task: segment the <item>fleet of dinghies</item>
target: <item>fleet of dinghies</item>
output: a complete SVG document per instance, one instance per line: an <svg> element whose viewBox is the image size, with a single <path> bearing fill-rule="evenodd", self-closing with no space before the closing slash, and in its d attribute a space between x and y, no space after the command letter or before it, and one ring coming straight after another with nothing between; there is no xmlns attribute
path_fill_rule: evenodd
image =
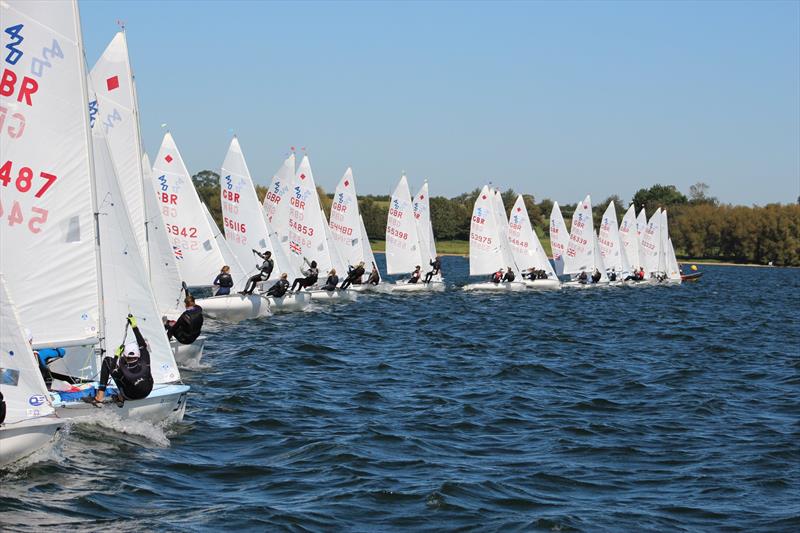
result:
<svg viewBox="0 0 800 533"><path fill-rule="evenodd" d="M238 138L233 137L220 167L220 197L223 226L221 230L201 200L173 136L167 131L152 165L142 145L135 85L124 30L116 34L91 71L86 71L77 2L42 3L8 0L0 3L5 55L2 100L6 131L0 137L4 163L0 171L3 183L0 213L9 222L0 225L3 250L0 268L0 390L5 411L0 423L0 465L10 463L45 445L66 419L110 411L121 417L162 423L183 420L189 386L182 383L179 367L199 362L206 337L193 335L182 343L172 338L171 321L182 320L196 293L215 287L224 266L233 286L196 300L206 317L231 322L302 310L313 301L347 302L369 292L415 293L445 290L431 219L428 181L412 198L407 177L402 174L390 198L385 232L387 281L381 277L359 208L354 172L348 167L335 188L329 218L324 214L307 154L297 163L293 149L272 177L262 204ZM523 197L518 195L508 215L499 190L486 185L475 200L470 226L469 273L473 278L462 290L500 292L682 281L667 227L667 211L658 210L648 219L631 205L619 225L613 203L607 208L595 233L589 196L577 204L569 233L557 202L550 215L551 263L529 218ZM146 341L154 387L144 399L128 399L112 381L107 393L114 401L95 401L104 358L133 341L133 323ZM41 291L42 280L58 280ZM56 354L41 364L43 351Z"/></svg>

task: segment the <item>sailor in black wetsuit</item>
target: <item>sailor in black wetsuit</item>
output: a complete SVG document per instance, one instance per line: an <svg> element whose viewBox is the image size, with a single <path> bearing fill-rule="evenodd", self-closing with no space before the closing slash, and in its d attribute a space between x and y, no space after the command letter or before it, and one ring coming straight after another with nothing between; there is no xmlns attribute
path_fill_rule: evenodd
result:
<svg viewBox="0 0 800 533"><path fill-rule="evenodd" d="M581 272L577 278L578 282L582 284L586 284L588 279L588 277L585 271L581 271Z"/></svg>
<svg viewBox="0 0 800 533"><path fill-rule="evenodd" d="M248 280L244 290L239 293L245 295L252 294L258 283L268 280L274 267L274 262L271 258L271 251L266 251L262 254L257 251L253 248L252 252L264 260L259 267L260 272L253 276Z"/></svg>
<svg viewBox="0 0 800 533"><path fill-rule="evenodd" d="M420 280L421 274L421 266L417 265L415 269L411 274L410 278L407 281L407 283L415 284L416 283Z"/></svg>
<svg viewBox="0 0 800 533"><path fill-rule="evenodd" d="M215 296L230 294L230 290L234 285L232 277L230 274L230 266L224 265L221 270L212 283L216 290L214 293Z"/></svg>
<svg viewBox="0 0 800 533"><path fill-rule="evenodd" d="M381 282L379 270L373 261L372 266L372 270L368 278L367 283L376 286Z"/></svg>
<svg viewBox="0 0 800 533"><path fill-rule="evenodd" d="M591 279L592 283L596 283L595 284L599 282L602 276L598 269L595 269L594 273L592 274Z"/></svg>
<svg viewBox="0 0 800 533"><path fill-rule="evenodd" d="M149 395L153 386L153 380L150 367L150 355L145 340L138 328L135 317L128 315L128 320L135 337L135 342L129 342L119 348L116 357L106 357L102 360L100 382L96 395L93 399L85 398L88 402L93 403L102 402L109 379L113 377L121 396L120 401L142 399Z"/></svg>
<svg viewBox="0 0 800 533"><path fill-rule="evenodd" d="M355 267L349 267L347 278L342 282L341 288L346 289L352 284L361 285L362 281L362 277L365 273L364 262L360 261Z"/></svg>
<svg viewBox="0 0 800 533"><path fill-rule="evenodd" d="M310 287L317 283L319 272L316 261L311 261L310 264L305 257L304 261L309 265L309 269L305 271L305 278L295 278L290 289L293 293L296 289L296 287L300 289Z"/></svg>
<svg viewBox="0 0 800 533"><path fill-rule="evenodd" d="M425 283L431 283L432 277L440 273L441 267L441 262L439 256L436 256L430 263L432 270L426 273L424 280Z"/></svg>
<svg viewBox="0 0 800 533"><path fill-rule="evenodd" d="M331 269L325 284L321 288L322 290L329 291L334 291L338 285L339 279L337 275L335 269Z"/></svg>
<svg viewBox="0 0 800 533"><path fill-rule="evenodd" d="M279 298L284 296L288 290L289 286L288 277L288 273L282 273L280 279L271 287L270 287L266 293L268 297L269 296Z"/></svg>
<svg viewBox="0 0 800 533"><path fill-rule="evenodd" d="M515 279L515 274L512 269L511 267L508 267L506 272L502 279L503 282L513 282Z"/></svg>
<svg viewBox="0 0 800 533"><path fill-rule="evenodd" d="M185 310L176 321L169 321L167 324L167 334L170 341L173 337L182 344L191 344L198 338L201 332L203 321L202 307L196 304L192 295L188 294L184 300L186 308Z"/></svg>

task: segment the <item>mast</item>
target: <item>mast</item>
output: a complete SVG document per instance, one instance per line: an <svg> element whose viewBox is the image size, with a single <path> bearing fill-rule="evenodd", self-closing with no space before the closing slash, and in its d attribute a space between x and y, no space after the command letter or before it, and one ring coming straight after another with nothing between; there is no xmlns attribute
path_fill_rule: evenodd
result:
<svg viewBox="0 0 800 533"><path fill-rule="evenodd" d="M98 276L98 326L100 349L99 357L105 352L106 341L105 336L105 313L103 301L103 282L100 240L99 208L97 194L96 173L91 133L91 129L88 122L88 113L83 113L83 119L84 131L86 139L87 153L89 164L89 170L92 206L95 229L96 269ZM84 67L80 76L81 89L84 105L88 105L89 100L87 83L89 70L84 48L80 24L80 14L77 0L72 0L76 15L74 19L78 48L83 59Z"/></svg>

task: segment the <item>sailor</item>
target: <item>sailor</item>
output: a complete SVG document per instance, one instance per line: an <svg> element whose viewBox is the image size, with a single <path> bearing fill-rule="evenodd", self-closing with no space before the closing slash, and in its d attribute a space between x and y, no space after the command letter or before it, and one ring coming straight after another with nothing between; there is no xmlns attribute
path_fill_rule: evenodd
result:
<svg viewBox="0 0 800 533"><path fill-rule="evenodd" d="M376 264L372 261L372 270L368 278L367 283L373 285L377 286L380 282L380 274Z"/></svg>
<svg viewBox="0 0 800 533"><path fill-rule="evenodd" d="M591 277L592 283L598 283L602 277L601 274L597 268L596 267Z"/></svg>
<svg viewBox="0 0 800 533"><path fill-rule="evenodd" d="M341 288L346 289L352 284L360 285L362 282L362 277L365 273L364 262L360 261L355 267L350 266L348 269L348 274L346 278L342 283Z"/></svg>
<svg viewBox="0 0 800 533"><path fill-rule="evenodd" d="M0 390L0 425L4 422L6 414L6 404L4 400L2 392Z"/></svg>
<svg viewBox="0 0 800 533"><path fill-rule="evenodd" d="M441 264L440 257L436 255L435 259L430 261L430 265L433 269L431 271L427 272L424 281L426 283L431 283L432 277L439 274L441 269Z"/></svg>
<svg viewBox="0 0 800 533"><path fill-rule="evenodd" d="M421 267L420 265L416 265L415 269L411 274L410 278L408 279L407 283L414 284L415 284L420 280L421 274Z"/></svg>
<svg viewBox="0 0 800 533"><path fill-rule="evenodd" d="M214 295L226 295L230 294L230 290L234 284L232 277L230 274L230 266L224 265L221 270L212 283L215 288Z"/></svg>
<svg viewBox="0 0 800 533"><path fill-rule="evenodd" d="M262 254L253 248L252 252L264 260L261 265L256 267L259 268L259 273L253 276L248 280L244 290L239 293L245 295L252 294L259 282L266 281L270 276L274 267L274 262L271 258L272 253L268 250Z"/></svg>
<svg viewBox="0 0 800 533"><path fill-rule="evenodd" d="M581 272L577 278L580 283L583 284L587 283L588 277L585 271L581 271Z"/></svg>
<svg viewBox="0 0 800 533"><path fill-rule="evenodd" d="M509 268L508 266L507 270L502 279L503 282L513 282L515 279L515 274L510 266Z"/></svg>
<svg viewBox="0 0 800 533"><path fill-rule="evenodd" d="M617 280L617 274L614 267L611 271L608 275L609 281L613 281L612 282Z"/></svg>
<svg viewBox="0 0 800 533"><path fill-rule="evenodd" d="M288 277L288 273L282 273L279 280L271 287L269 289L266 294L273 297L279 298L285 295L289 287Z"/></svg>
<svg viewBox="0 0 800 533"><path fill-rule="evenodd" d="M491 276L491 281L494 283L498 284L502 281L504 273L503 269L501 268L494 272Z"/></svg>
<svg viewBox="0 0 800 533"><path fill-rule="evenodd" d="M153 380L150 367L150 356L146 342L138 328L136 318L129 313L127 320L135 336L135 341L131 341L120 346L116 353L115 357L106 357L102 360L100 382L95 396L83 398L89 403L98 403L103 401L109 378L113 377L120 394L115 400L120 405L125 399L132 400L146 398L150 393L153 386Z"/></svg>
<svg viewBox="0 0 800 533"><path fill-rule="evenodd" d="M334 268L333 268L328 272L328 277L325 284L320 288L323 290L330 291L334 291L338 284L339 279Z"/></svg>
<svg viewBox="0 0 800 533"><path fill-rule="evenodd" d="M173 337L182 344L192 344L200 335L203 324L203 320L202 307L196 304L194 298L191 294L187 294L184 300L185 310L176 321L168 321L165 325L167 331L167 335L170 341Z"/></svg>
<svg viewBox="0 0 800 533"><path fill-rule="evenodd" d="M316 261L309 262L304 256L305 263L309 265L309 269L304 272L305 278L295 278L291 287L292 293L298 286L300 289L309 287L317 283L319 272Z"/></svg>
<svg viewBox="0 0 800 533"><path fill-rule="evenodd" d="M25 327L25 332L28 342L31 347L40 371L45 382L47 388L50 389L54 378L63 379L70 379L66 376L59 375L54 375L49 368L49 364L65 356L66 352L64 348L45 348L37 350L33 349L33 337L31 331Z"/></svg>

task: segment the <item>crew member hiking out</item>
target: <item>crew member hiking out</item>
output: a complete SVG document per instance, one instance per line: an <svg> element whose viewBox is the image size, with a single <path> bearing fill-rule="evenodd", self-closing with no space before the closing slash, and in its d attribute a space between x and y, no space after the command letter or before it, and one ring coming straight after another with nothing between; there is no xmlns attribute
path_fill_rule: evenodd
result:
<svg viewBox="0 0 800 533"><path fill-rule="evenodd" d="M317 283L319 272L316 261L311 261L310 264L305 257L304 261L309 265L309 269L304 272L305 277L301 278L295 278L291 287L291 291L294 292L298 287L299 289L310 287Z"/></svg>
<svg viewBox="0 0 800 533"><path fill-rule="evenodd" d="M274 262L271 258L272 253L267 250L262 254L253 248L252 252L259 257L263 259L263 261L260 266L256 266L259 268L259 273L249 278L244 290L239 293L245 295L252 294L258 283L268 280L274 267Z"/></svg>
<svg viewBox="0 0 800 533"><path fill-rule="evenodd" d="M90 403L98 403L103 401L109 378L113 377L120 395L114 400L118 403L128 400L143 399L149 395L153 387L153 380L150 365L150 356L145 340L138 328L135 317L129 314L127 319L135 337L135 341L130 341L119 347L115 357L108 356L102 359L100 381L95 397L85 397L84 400Z"/></svg>
<svg viewBox="0 0 800 533"><path fill-rule="evenodd" d="M441 264L440 257L436 256L433 260L430 261L430 265L433 269L426 273L424 280L425 283L431 283L432 277L439 274L441 269Z"/></svg>
<svg viewBox="0 0 800 533"><path fill-rule="evenodd" d="M191 294L187 294L184 300L186 309L176 321L169 321L165 324L170 341L173 337L182 344L191 344L198 338L201 332L203 321L202 307L196 304L194 298Z"/></svg>
<svg viewBox="0 0 800 533"><path fill-rule="evenodd" d="M348 271L348 275L342 283L341 288L346 289L352 284L360 285L362 282L362 277L365 273L364 262L360 261L355 267L349 267Z"/></svg>
<svg viewBox="0 0 800 533"><path fill-rule="evenodd" d="M266 294L272 297L279 298L284 296L288 290L289 286L288 277L288 273L282 273L279 280L271 287L268 290Z"/></svg>
<svg viewBox="0 0 800 533"><path fill-rule="evenodd" d="M415 284L420 280L421 274L421 266L417 265L415 269L411 274L410 278L408 279L407 283Z"/></svg>

